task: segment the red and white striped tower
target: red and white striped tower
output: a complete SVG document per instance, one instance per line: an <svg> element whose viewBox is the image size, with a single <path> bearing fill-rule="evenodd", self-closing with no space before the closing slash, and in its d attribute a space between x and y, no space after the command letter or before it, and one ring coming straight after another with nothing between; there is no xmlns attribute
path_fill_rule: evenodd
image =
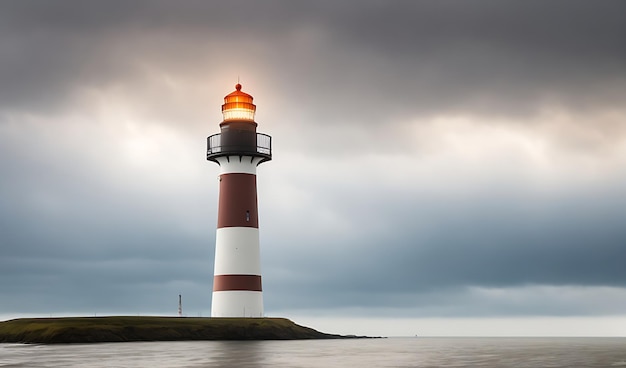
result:
<svg viewBox="0 0 626 368"><path fill-rule="evenodd" d="M271 136L256 132L257 123L254 121L256 108L252 96L241 91L241 85L237 83L235 91L225 96L222 107L223 121L220 125L220 133L207 137L207 159L220 165L219 186L219 197L211 317L263 317L263 306L260 259L256 180L256 168L261 163L271 160Z"/></svg>

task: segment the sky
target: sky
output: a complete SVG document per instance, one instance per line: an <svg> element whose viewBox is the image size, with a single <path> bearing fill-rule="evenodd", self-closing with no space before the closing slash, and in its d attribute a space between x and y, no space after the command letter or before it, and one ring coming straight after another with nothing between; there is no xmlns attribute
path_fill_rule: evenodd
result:
<svg viewBox="0 0 626 368"><path fill-rule="evenodd" d="M280 1L8 1L0 5L0 319L28 316L101 315L176 315L180 293L185 316L210 316L218 190L218 166L205 160L206 137L219 131L223 98L239 82L256 99L258 131L273 136L273 160L260 166L257 171L265 315L286 317L326 332L394 336L428 335L626 336L626 20L626 3L622 1Z"/></svg>

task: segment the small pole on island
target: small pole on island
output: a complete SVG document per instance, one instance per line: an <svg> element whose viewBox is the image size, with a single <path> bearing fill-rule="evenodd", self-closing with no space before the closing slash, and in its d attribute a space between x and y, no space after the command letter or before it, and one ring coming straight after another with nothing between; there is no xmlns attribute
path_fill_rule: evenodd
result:
<svg viewBox="0 0 626 368"><path fill-rule="evenodd" d="M181 317L182 317L182 296L183 295L179 294L178 311L178 316Z"/></svg>

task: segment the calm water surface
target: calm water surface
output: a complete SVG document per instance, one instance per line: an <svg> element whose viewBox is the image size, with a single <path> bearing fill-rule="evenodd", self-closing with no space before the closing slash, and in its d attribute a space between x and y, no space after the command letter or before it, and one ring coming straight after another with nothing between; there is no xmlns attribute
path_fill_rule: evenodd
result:
<svg viewBox="0 0 626 368"><path fill-rule="evenodd" d="M0 367L220 367L429 367L626 367L626 338L390 338L386 339L291 341L175 342L119 343L63 345L34 345L0 344Z"/></svg>

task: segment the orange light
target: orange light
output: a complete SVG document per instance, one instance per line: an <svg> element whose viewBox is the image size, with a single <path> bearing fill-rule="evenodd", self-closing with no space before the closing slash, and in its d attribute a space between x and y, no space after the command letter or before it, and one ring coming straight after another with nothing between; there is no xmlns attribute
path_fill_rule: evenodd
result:
<svg viewBox="0 0 626 368"><path fill-rule="evenodd" d="M256 107L253 103L253 97L250 95L241 91L242 86L239 83L235 86L236 90L224 97L224 104L222 105L223 121L245 121L254 122Z"/></svg>

